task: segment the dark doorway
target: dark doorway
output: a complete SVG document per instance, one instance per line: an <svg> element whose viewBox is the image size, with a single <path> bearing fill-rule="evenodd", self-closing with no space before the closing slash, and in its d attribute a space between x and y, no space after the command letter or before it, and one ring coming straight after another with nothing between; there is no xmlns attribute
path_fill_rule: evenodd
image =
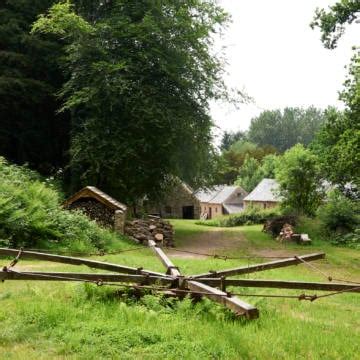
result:
<svg viewBox="0 0 360 360"><path fill-rule="evenodd" d="M194 219L194 206L183 206L182 210L183 214L183 219Z"/></svg>
<svg viewBox="0 0 360 360"><path fill-rule="evenodd" d="M212 209L213 208L209 207L209 214L208 219L212 219Z"/></svg>

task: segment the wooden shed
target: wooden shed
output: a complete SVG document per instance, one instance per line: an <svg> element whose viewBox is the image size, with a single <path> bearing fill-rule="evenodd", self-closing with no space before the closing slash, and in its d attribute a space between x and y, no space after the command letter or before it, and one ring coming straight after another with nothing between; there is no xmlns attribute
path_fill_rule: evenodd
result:
<svg viewBox="0 0 360 360"><path fill-rule="evenodd" d="M93 220L94 220L102 226L114 229L116 231L123 233L127 209L127 206L108 195L94 186L86 186L66 200L63 204L64 207L71 210L80 210Z"/></svg>

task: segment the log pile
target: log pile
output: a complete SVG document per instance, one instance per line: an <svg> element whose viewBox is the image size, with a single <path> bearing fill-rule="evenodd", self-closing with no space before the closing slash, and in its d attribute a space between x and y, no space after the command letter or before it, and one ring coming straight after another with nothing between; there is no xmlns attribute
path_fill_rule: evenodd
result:
<svg viewBox="0 0 360 360"><path fill-rule="evenodd" d="M307 234L299 234L295 233L296 217L294 216L282 216L269 220L264 224L263 231L269 233L279 241L281 242L288 241L292 241L296 242L300 244L311 244L311 240Z"/></svg>
<svg viewBox="0 0 360 360"><path fill-rule="evenodd" d="M94 220L101 226L112 229L114 225L114 216L115 212L103 204L94 199L90 198L80 198L80 199L70 204L67 208L71 210L79 210L91 219Z"/></svg>
<svg viewBox="0 0 360 360"><path fill-rule="evenodd" d="M288 225L295 226L296 224L296 217L294 216L289 215L287 216L279 216L267 221L264 225L263 229L263 233L264 232L270 233L273 237L277 237L279 235L285 224L290 224Z"/></svg>
<svg viewBox="0 0 360 360"><path fill-rule="evenodd" d="M169 247L174 247L174 231L172 226L169 222L158 217L152 216L146 219L135 219L130 221L126 221L125 226L125 234L127 235L135 241L139 243L147 243L148 240L152 240L159 244Z"/></svg>

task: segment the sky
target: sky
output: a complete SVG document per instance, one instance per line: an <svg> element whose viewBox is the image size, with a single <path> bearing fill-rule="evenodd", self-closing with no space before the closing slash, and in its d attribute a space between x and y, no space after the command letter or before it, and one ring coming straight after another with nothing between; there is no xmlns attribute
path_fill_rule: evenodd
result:
<svg viewBox="0 0 360 360"><path fill-rule="evenodd" d="M312 105L323 109L330 105L342 107L337 97L347 73L345 67L350 61L353 45L359 44L360 24L353 23L347 30L339 42L337 49L333 50L325 49L320 40L320 32L309 27L317 7L326 8L336 1L328 0L219 0L219 4L232 16L232 22L221 39L217 40L215 50L225 47L225 57L228 63L226 68L227 74L225 78L228 85L244 91L255 99L253 104L239 104L238 109L229 104L211 102L211 114L218 128L217 133L218 139L224 131L248 130L251 119L260 114L261 110L289 107L307 107Z"/></svg>

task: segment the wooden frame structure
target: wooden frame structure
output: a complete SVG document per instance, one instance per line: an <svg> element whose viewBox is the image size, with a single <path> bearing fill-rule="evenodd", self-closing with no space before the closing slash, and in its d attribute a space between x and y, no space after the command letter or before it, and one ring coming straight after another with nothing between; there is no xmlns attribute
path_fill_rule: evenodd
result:
<svg viewBox="0 0 360 360"><path fill-rule="evenodd" d="M259 317L259 312L257 308L226 291L227 286L237 287L296 289L302 289L344 292L355 292L360 293L360 286L348 283L320 282L307 282L272 280L228 279L228 277L295 265L324 258L325 254L321 252L300 256L296 256L264 263L240 267L190 276L183 276L178 267L174 265L165 253L154 241L150 240L147 244L166 268L166 273L155 272L141 268L137 268L104 262L67 256L55 255L39 252L0 248L0 255L7 256L16 256L11 264L0 271L0 280L27 280L80 281L96 283L97 285L110 284L133 284L128 286L136 288L146 288L163 291L170 295L182 297L188 294L194 297L206 297L230 309L238 315L244 316L249 319L253 319ZM34 272L24 272L14 271L12 268L20 258L44 260L74 265L85 265L91 268L111 271L115 273ZM312 300L318 297L303 295L293 298Z"/></svg>

